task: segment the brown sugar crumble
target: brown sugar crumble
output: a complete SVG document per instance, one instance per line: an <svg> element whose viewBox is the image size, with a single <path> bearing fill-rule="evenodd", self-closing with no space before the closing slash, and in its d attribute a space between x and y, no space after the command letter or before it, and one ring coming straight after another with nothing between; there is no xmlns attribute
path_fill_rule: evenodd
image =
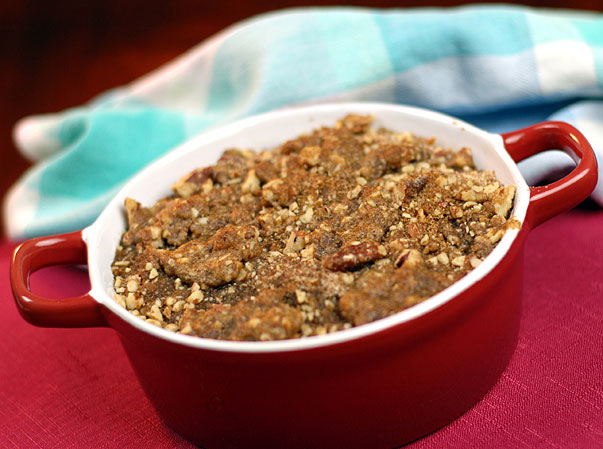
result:
<svg viewBox="0 0 603 449"><path fill-rule="evenodd" d="M515 221L509 218L516 187L500 185L492 171L476 171L469 147L455 151L437 146L434 139L372 127L372 116L348 115L331 128L324 127L289 141L272 150L257 153L246 149L227 149L214 166L194 170L172 186L174 194L146 208L130 197L125 202L128 224L112 264L116 302L140 318L168 330L207 338L233 340L278 340L325 334L380 319L412 306L443 290L480 264Z"/></svg>

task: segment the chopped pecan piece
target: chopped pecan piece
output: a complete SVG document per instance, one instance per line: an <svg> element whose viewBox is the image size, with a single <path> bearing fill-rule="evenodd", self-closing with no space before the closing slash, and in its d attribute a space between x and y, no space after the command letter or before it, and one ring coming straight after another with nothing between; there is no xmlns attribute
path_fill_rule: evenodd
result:
<svg viewBox="0 0 603 449"><path fill-rule="evenodd" d="M503 217L506 217L513 204L513 199L515 195L515 185L510 185L503 188L499 188L494 194L492 200L492 205L493 203L495 213Z"/></svg>
<svg viewBox="0 0 603 449"><path fill-rule="evenodd" d="M406 196L415 196L421 192L425 188L430 178L426 175L420 175L411 180L406 182Z"/></svg>
<svg viewBox="0 0 603 449"><path fill-rule="evenodd" d="M335 253L327 257L322 261L325 267L333 271L342 271L352 269L364 264L370 262L383 258L387 255L387 251L385 247L372 241L366 241L362 242L353 242L343 247Z"/></svg>
<svg viewBox="0 0 603 449"><path fill-rule="evenodd" d="M358 134L366 132L372 123L375 117L368 115L348 114L344 119L339 122L336 126L342 126L348 129L353 133Z"/></svg>
<svg viewBox="0 0 603 449"><path fill-rule="evenodd" d="M184 281L192 283L196 282L204 289L225 284L237 279L243 267L243 263L260 254L261 248L258 241L258 230L252 226L238 226L228 225L216 232L213 237L206 241L200 240L193 240L181 245L177 250L154 250L157 257L164 270L168 274L177 276Z"/></svg>
<svg viewBox="0 0 603 449"><path fill-rule="evenodd" d="M131 198L126 198L124 204L127 215L128 226L128 230L124 235L122 241L124 245L131 245L143 241L149 241L153 240L153 235L150 230L144 228L152 216L152 212L147 208L142 207L140 203Z"/></svg>
<svg viewBox="0 0 603 449"><path fill-rule="evenodd" d="M245 151L237 149L230 149L226 150L213 168L213 179L220 184L227 184L228 182L241 181L246 176L247 172L250 167L252 162L251 158L253 154L249 151Z"/></svg>
<svg viewBox="0 0 603 449"><path fill-rule="evenodd" d="M172 186L172 190L178 194L181 197L185 199L202 190L206 181L212 181L213 171L212 166L200 169L196 169L186 175L179 180Z"/></svg>

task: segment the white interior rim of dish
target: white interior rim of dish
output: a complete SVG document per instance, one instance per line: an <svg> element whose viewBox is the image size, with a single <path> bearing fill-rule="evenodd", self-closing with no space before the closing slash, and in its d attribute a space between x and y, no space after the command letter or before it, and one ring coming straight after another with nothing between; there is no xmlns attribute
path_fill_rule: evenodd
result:
<svg viewBox="0 0 603 449"><path fill-rule="evenodd" d="M116 247L125 228L125 217L118 233L105 231L112 225L109 219L124 215L122 202L127 195L137 199L136 187L144 184L156 172L213 142L228 139L231 134L244 131L252 134L254 128L280 120L286 123L298 121L306 122L308 132L320 125L330 126L348 113L373 114L377 125L381 117L427 123L427 127L432 127L483 141L491 148L485 151L492 159L500 159L507 181L501 180L503 184L516 184L515 201L511 216L523 224L529 203L530 190L514 162L506 152L501 135L488 133L453 117L414 107L380 103L333 103L278 110L247 118L203 133L184 143L148 166L130 180L112 200L94 223L83 231L83 238L88 247L89 274L92 285L90 295L98 302L125 321L139 330L168 341L186 346L224 352L257 353L284 352L306 350L346 342L370 335L416 319L443 305L466 290L493 270L506 254L520 229L509 229L494 249L477 268L444 290L416 305L392 315L367 324L319 336L273 341L234 341L209 339L172 332L145 322L120 306L114 299L111 265ZM273 147L299 135L278 137ZM166 185L171 186L179 177L167 175ZM252 138L247 148L258 150L269 148L255 147ZM459 145L445 145L457 150L466 145L459 141ZM404 129L402 124L398 132L416 132L411 129ZM439 139L437 130L432 136L422 135ZM475 156L480 149L472 148ZM206 166L214 163L218 158L214 158ZM196 167L188 166L186 172ZM163 196L170 194L169 188Z"/></svg>

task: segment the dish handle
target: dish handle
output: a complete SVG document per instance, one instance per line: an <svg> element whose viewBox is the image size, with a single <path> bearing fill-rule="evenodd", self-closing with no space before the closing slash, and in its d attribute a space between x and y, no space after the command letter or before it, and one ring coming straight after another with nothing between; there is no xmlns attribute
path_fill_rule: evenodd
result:
<svg viewBox="0 0 603 449"><path fill-rule="evenodd" d="M576 162L577 166L573 171L561 179L545 186L531 187L530 202L527 218L530 227L535 227L551 218L572 208L587 198L594 189L597 183L597 163L594 151L584 136L575 127L563 122L548 121L501 135L507 150L515 162L519 162L531 156L541 152L554 149L564 151Z"/></svg>
<svg viewBox="0 0 603 449"><path fill-rule="evenodd" d="M30 275L34 272L45 267L63 264L87 264L87 258L86 245L82 238L81 231L71 233L31 239L23 243L14 250L10 268L10 276L13 294L18 308L22 316L33 325L44 327L100 327L108 326L101 311L101 305L88 293L77 297L58 299L52 299L43 297L31 292L29 283Z"/></svg>

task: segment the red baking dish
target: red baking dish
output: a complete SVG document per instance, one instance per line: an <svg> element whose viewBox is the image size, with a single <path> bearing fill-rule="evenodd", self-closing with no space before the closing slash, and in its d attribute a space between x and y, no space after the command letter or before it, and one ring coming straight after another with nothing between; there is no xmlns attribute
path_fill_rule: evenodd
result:
<svg viewBox="0 0 603 449"><path fill-rule="evenodd" d="M568 123L547 122L501 135L487 133L452 117L412 107L372 103L341 103L294 108L255 116L199 135L149 166L127 183L91 226L79 232L29 240L16 249L11 266L11 282L16 303L23 317L33 325L55 327L86 327L107 326L115 328L143 388L163 421L177 432L206 448L299 447L385 448L399 446L443 426L473 406L494 385L508 363L517 341L522 291L523 247L528 232L540 223L577 205L591 193L597 182L596 158L586 139ZM169 186L192 168L213 164L225 147L270 148L318 126L331 124L348 113L374 114L375 125L435 138L440 145L456 149L472 147L477 167L494 170L502 184L516 184L517 191L512 215L522 226L508 231L493 252L476 269L450 287L422 303L384 319L358 327L318 337L272 342L239 342L211 340L169 332L134 317L113 300L112 258L126 225L122 204L127 195L149 205L169 193ZM32 293L28 287L31 273L46 266L59 264L88 264L92 288L89 293L76 298L48 299ZM562 179L544 187L528 187L514 163L548 149L561 149L574 159L578 166Z"/></svg>

